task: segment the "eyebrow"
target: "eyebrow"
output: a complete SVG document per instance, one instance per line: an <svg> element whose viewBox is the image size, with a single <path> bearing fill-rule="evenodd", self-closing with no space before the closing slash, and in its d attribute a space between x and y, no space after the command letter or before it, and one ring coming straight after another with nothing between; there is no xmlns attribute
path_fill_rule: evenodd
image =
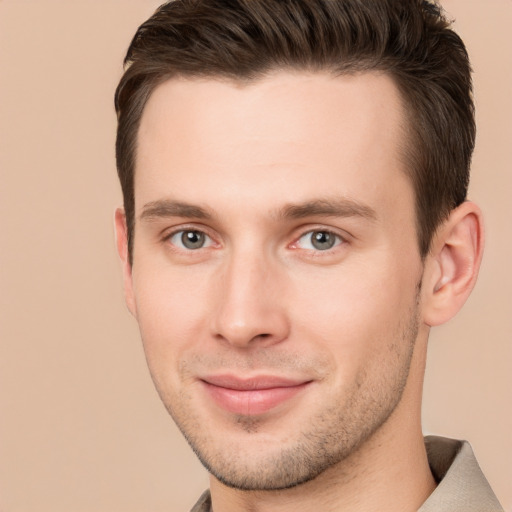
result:
<svg viewBox="0 0 512 512"><path fill-rule="evenodd" d="M308 217L322 216L335 217L359 217L373 221L377 219L377 215L374 209L362 203L346 198L335 198L331 199L318 199L312 200L302 203L286 205L277 211L276 219L300 219ZM179 201L167 199L163 199L150 202L145 205L139 218L141 220L156 220L162 218L179 217L188 218L203 219L207 220L212 218L212 215L205 209L197 205Z"/></svg>
<svg viewBox="0 0 512 512"><path fill-rule="evenodd" d="M331 199L320 199L308 201L304 203L287 205L279 211L278 216L283 218L298 219L314 216L347 217L361 217L368 220L375 221L377 217L376 211L367 205L347 198L335 198Z"/></svg>
<svg viewBox="0 0 512 512"><path fill-rule="evenodd" d="M211 219L211 214L201 207L187 203L173 200L164 199L162 200L153 201L145 204L139 218L141 220L155 220L161 218L178 217L204 219Z"/></svg>

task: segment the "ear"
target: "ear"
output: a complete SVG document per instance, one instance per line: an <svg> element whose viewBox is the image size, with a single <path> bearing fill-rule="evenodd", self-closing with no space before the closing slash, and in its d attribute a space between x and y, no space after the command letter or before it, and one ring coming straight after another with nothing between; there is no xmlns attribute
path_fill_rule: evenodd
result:
<svg viewBox="0 0 512 512"><path fill-rule="evenodd" d="M483 253L484 239L483 221L481 212L477 205L468 201L452 211L448 219L441 225L432 241L431 250L427 256L424 277L422 285L424 322L430 326L442 324L454 316L461 308L472 291L477 278Z"/></svg>
<svg viewBox="0 0 512 512"><path fill-rule="evenodd" d="M115 226L117 249L121 261L123 274L125 298L127 306L132 315L136 317L136 310L133 290L132 267L129 257L127 227L125 212L123 208L117 208L115 212Z"/></svg>

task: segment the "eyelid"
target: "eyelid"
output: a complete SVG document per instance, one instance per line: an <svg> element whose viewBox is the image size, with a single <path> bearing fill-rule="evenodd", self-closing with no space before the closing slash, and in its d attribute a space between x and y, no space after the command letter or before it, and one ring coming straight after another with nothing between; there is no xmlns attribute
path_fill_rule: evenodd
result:
<svg viewBox="0 0 512 512"><path fill-rule="evenodd" d="M211 246L213 241L209 236L204 233L194 230L181 230L174 233L169 239L174 246L178 247L182 250L189 251L189 250L194 251L207 248ZM202 245L195 247L186 247L183 240L183 235L186 233L196 233L202 236L200 240L202 243Z"/></svg>
<svg viewBox="0 0 512 512"><path fill-rule="evenodd" d="M323 225L308 225L295 229L297 234L293 237L293 241L287 247L294 249L301 249L299 245L300 239L309 234L316 232L325 232L333 235L340 241L331 248L323 250L315 249L302 249L307 251L321 253L329 253L333 251L338 247L349 243L351 238L350 234L343 230ZM181 248L175 244L170 244L170 239L177 234L188 231L196 231L205 235L211 241L205 249L215 246L219 247L221 244L218 240L218 236L215 235L210 228L202 224L190 223L173 226L163 231L161 235L161 240L172 245L178 250L189 252L196 252L200 249L193 250L191 249Z"/></svg>
<svg viewBox="0 0 512 512"><path fill-rule="evenodd" d="M302 227L298 235L294 237L294 240L290 246L293 249L300 249L313 252L320 253L325 253L327 254L335 250L340 246L344 245L349 243L350 236L346 232L338 230L334 228L320 225L314 226ZM339 241L331 248L323 250L317 249L304 249L299 246L299 242L302 238L316 232L324 232L332 235L336 237Z"/></svg>
<svg viewBox="0 0 512 512"><path fill-rule="evenodd" d="M194 250L180 247L170 242L171 239L178 234L189 231L192 232L197 232L201 233L211 241L206 247L199 248L201 249L206 249L212 246L219 245L215 238L209 229L202 225L192 224L184 224L175 226L164 231L161 237L162 241L168 243L172 245L179 250L183 251L190 252L198 251L199 249Z"/></svg>

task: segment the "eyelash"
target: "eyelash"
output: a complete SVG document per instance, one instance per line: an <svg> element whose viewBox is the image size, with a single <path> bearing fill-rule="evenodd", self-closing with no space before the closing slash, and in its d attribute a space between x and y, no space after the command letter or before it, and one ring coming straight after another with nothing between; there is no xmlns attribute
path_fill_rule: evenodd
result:
<svg viewBox="0 0 512 512"><path fill-rule="evenodd" d="M297 246L302 239L309 237L310 243L312 245L314 245L313 236L315 233L319 234L326 235L334 238L332 246L324 249L312 248L304 249L316 253L329 253L333 251L337 247L347 242L344 237L337 233L331 230L322 228L318 228L316 229L311 229L303 233L292 245L293 248L298 248Z"/></svg>
<svg viewBox="0 0 512 512"><path fill-rule="evenodd" d="M188 252L194 252L195 250L207 248L214 244L213 238L203 229L198 228L194 227L182 227L182 228L174 230L163 237L163 241L169 243L181 251ZM179 235L181 235L182 238L185 233L196 233L204 237L209 240L208 246L202 246L196 249L192 249L185 247L180 247L175 243L171 242L173 238Z"/></svg>
<svg viewBox="0 0 512 512"><path fill-rule="evenodd" d="M182 227L179 229L174 230L163 237L163 241L168 243L179 251L190 253L203 249L207 249L212 246L216 245L214 238L207 233L204 229L195 227ZM334 237L334 245L325 249L311 248L304 249L304 250L312 253L329 254L338 247L347 243L346 238L340 234L330 229L318 227L301 232L300 236L294 239L296 240L287 246L293 249L300 249L299 244L301 240L316 233L323 234ZM176 242L172 242L172 239L179 235L182 236L187 233L196 233L208 240L208 245L195 248L180 247Z"/></svg>

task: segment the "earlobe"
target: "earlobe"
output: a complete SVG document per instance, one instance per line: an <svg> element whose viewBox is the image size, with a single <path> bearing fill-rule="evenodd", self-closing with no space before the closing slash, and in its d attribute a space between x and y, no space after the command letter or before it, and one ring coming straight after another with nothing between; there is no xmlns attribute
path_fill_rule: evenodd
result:
<svg viewBox="0 0 512 512"><path fill-rule="evenodd" d="M115 212L115 228L117 249L121 262L123 275L125 298L127 306L132 315L136 316L136 310L133 289L132 270L132 266L130 262L128 246L128 237L125 210L121 208L117 208Z"/></svg>
<svg viewBox="0 0 512 512"><path fill-rule="evenodd" d="M431 326L442 324L454 316L461 308L471 293L477 278L483 253L484 235L482 216L481 212L477 205L468 201L452 211L449 217L439 228L432 242L431 251L427 257L425 277L423 284L424 323Z"/></svg>

